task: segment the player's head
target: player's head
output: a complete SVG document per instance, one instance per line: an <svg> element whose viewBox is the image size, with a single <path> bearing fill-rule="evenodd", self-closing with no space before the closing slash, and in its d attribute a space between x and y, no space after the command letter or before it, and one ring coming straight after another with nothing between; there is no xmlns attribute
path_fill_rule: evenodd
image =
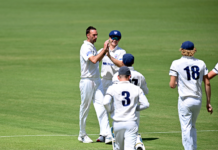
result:
<svg viewBox="0 0 218 150"><path fill-rule="evenodd" d="M131 54L127 54L129 53L123 55L123 64L128 67L132 66L134 63L134 56Z"/></svg>
<svg viewBox="0 0 218 150"><path fill-rule="evenodd" d="M117 46L121 38L121 32L117 30L112 30L109 34L109 36L110 44L115 47L116 46Z"/></svg>
<svg viewBox="0 0 218 150"><path fill-rule="evenodd" d="M195 47L194 48L194 43L190 41L186 41L182 43L180 50L182 55L185 56L192 56L190 57L194 56L195 52L197 51Z"/></svg>
<svg viewBox="0 0 218 150"><path fill-rule="evenodd" d="M87 41L91 42L93 45L97 40L97 36L98 34L96 28L92 27L94 26L89 26L86 30Z"/></svg>
<svg viewBox="0 0 218 150"><path fill-rule="evenodd" d="M119 81L129 81L130 77L131 77L131 73L129 68L125 66L124 66L120 67L120 68L118 72L118 77Z"/></svg>

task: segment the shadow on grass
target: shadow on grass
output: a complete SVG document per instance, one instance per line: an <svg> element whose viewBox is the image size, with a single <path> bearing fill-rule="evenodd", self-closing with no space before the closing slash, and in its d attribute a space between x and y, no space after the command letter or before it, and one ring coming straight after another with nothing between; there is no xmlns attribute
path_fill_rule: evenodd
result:
<svg viewBox="0 0 218 150"><path fill-rule="evenodd" d="M142 138L143 141L150 141L160 139L158 138Z"/></svg>

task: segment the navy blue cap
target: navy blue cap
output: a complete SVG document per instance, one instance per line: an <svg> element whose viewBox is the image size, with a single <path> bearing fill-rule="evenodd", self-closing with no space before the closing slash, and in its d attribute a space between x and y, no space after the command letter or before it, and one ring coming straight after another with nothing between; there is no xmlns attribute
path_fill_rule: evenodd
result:
<svg viewBox="0 0 218 150"><path fill-rule="evenodd" d="M124 66L120 67L118 74L119 75L129 75L127 76L131 75L130 69L128 67Z"/></svg>
<svg viewBox="0 0 218 150"><path fill-rule="evenodd" d="M116 30L114 30L109 33L109 37L111 37L114 41L114 39L117 40L121 39L121 35L120 31Z"/></svg>
<svg viewBox="0 0 218 150"><path fill-rule="evenodd" d="M127 54L129 53L123 55L123 62L125 66L132 66L132 65L134 62L134 56L131 54Z"/></svg>
<svg viewBox="0 0 218 150"><path fill-rule="evenodd" d="M190 41L186 41L182 43L181 48L184 49L189 50L193 50L194 48L194 43Z"/></svg>

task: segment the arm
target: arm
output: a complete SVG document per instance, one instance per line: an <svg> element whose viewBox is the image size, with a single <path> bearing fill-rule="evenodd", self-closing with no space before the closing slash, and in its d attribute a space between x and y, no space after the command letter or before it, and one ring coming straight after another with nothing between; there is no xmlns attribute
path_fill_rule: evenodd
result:
<svg viewBox="0 0 218 150"><path fill-rule="evenodd" d="M148 86L147 88L147 84L144 77L142 77L141 89L142 89L145 95L147 95L149 91Z"/></svg>
<svg viewBox="0 0 218 150"><path fill-rule="evenodd" d="M171 88L176 88L177 82L177 77L175 76L171 76L169 85L170 85Z"/></svg>
<svg viewBox="0 0 218 150"><path fill-rule="evenodd" d="M136 108L137 111L139 111L143 110L147 108L149 108L150 105L146 97L143 93L141 89L140 88L141 91L139 97L139 104Z"/></svg>
<svg viewBox="0 0 218 150"><path fill-rule="evenodd" d="M120 67L124 66L123 61L115 59L115 58L111 56L109 52L108 51L107 55L112 62L117 66Z"/></svg>
<svg viewBox="0 0 218 150"><path fill-rule="evenodd" d="M208 78L211 79L217 75L214 71L210 71L208 74Z"/></svg>
<svg viewBox="0 0 218 150"><path fill-rule="evenodd" d="M209 75L204 75L203 80L204 82L206 95L207 101L206 108L207 106L207 111L211 113L212 115L213 111L212 107L210 103L211 93L211 89L210 82L208 76Z"/></svg>
<svg viewBox="0 0 218 150"><path fill-rule="evenodd" d="M103 104L105 108L107 111L107 112L111 113L113 110L111 102L112 102L112 98L111 95L105 95L103 102Z"/></svg>
<svg viewBox="0 0 218 150"><path fill-rule="evenodd" d="M101 52L95 56L90 56L89 59L91 62L95 64L99 61L101 61L104 56L108 50L108 41L105 41L104 46Z"/></svg>

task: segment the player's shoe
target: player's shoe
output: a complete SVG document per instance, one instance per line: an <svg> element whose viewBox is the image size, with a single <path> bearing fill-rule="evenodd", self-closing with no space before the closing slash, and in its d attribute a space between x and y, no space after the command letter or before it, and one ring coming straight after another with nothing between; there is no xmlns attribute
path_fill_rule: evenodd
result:
<svg viewBox="0 0 218 150"><path fill-rule="evenodd" d="M105 143L108 144L112 143L112 135L109 135L105 137Z"/></svg>
<svg viewBox="0 0 218 150"><path fill-rule="evenodd" d="M105 142L105 137L101 135L100 135L98 139L97 138L96 142Z"/></svg>
<svg viewBox="0 0 218 150"><path fill-rule="evenodd" d="M86 135L82 137L80 135L78 138L79 141L85 143L92 143L93 141Z"/></svg>
<svg viewBox="0 0 218 150"><path fill-rule="evenodd" d="M137 136L136 145L135 146L136 150L145 150L145 147L142 141L141 135L139 133Z"/></svg>
<svg viewBox="0 0 218 150"><path fill-rule="evenodd" d="M113 150L115 150L115 138L114 134L113 127L111 127L111 131L112 139L112 146Z"/></svg>

